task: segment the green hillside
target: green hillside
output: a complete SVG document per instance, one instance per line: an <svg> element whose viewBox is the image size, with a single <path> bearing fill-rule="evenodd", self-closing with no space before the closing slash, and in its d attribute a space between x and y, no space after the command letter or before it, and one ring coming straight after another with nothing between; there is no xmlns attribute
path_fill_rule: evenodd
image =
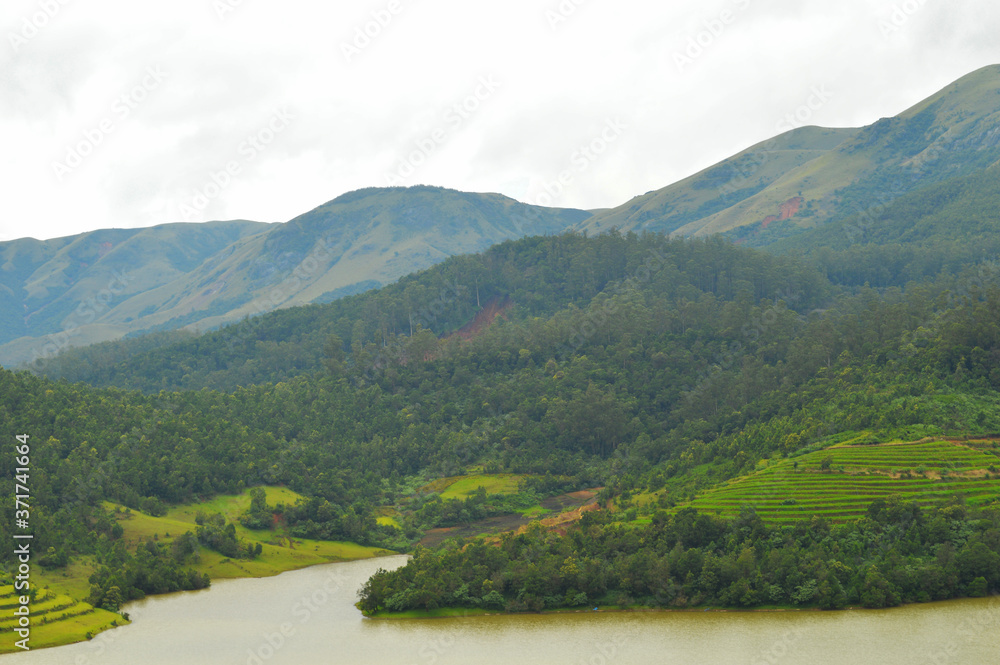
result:
<svg viewBox="0 0 1000 665"><path fill-rule="evenodd" d="M614 228L622 230L647 230L670 233L734 206L764 191L788 173L821 157L858 133L858 129L832 129L803 126L753 146L722 162L667 187L635 198L622 206L601 212L581 224L580 228L596 234Z"/></svg>
<svg viewBox="0 0 1000 665"><path fill-rule="evenodd" d="M853 215L778 241L768 246L769 251L796 255L818 266L833 282L854 287L866 284L881 288L904 285L912 281L921 281L943 273L954 274L969 266L980 266L976 269L984 274L997 272L996 259L1000 251L1000 168L994 166L969 175L959 176L922 188L862 214Z"/></svg>
<svg viewBox="0 0 1000 665"><path fill-rule="evenodd" d="M672 298L697 300L709 293L727 300L739 297L748 303L789 292L797 299L788 305L800 309L821 304L826 294L820 275L793 260L744 251L717 240L692 244L655 237L646 238L607 236L589 240L573 234L501 244L480 255L456 257L382 289L321 306L302 307L275 312L218 331L151 350L141 349L139 341L103 345L68 353L33 368L47 376L100 385L146 390L211 388L225 390L324 371L332 334L356 364L379 364L380 359L399 357L418 327L442 338L466 325L490 302L508 301L513 307L504 317L524 321L537 317L552 317L565 308L586 308L603 293L613 293L653 266L657 271L648 281L635 285L645 291L656 285ZM566 351L551 348L548 353L565 355ZM573 334L567 332L564 347Z"/></svg>
<svg viewBox="0 0 1000 665"><path fill-rule="evenodd" d="M90 331L120 324L123 332L127 330L124 319L113 313L123 302L179 279L185 279L205 262L236 242L266 231L271 225L237 221L202 224L173 224L144 229L118 229L95 231L76 236L45 241L26 239L0 243L0 361L11 365L15 357L3 354L14 340L26 338L16 346L26 350L30 345L40 354L51 354L72 345L81 345L108 338L107 331L90 335Z"/></svg>
<svg viewBox="0 0 1000 665"><path fill-rule="evenodd" d="M740 605L812 602L810 580L843 588L818 604L835 607L851 601L880 607L898 602L984 593L1000 585L982 548L993 543L994 517L972 507L989 508L997 495L990 446L976 450L944 442L944 437L986 437L999 431L1000 284L958 272L904 290L840 289L806 262L714 240L609 234L591 238L567 234L508 241L480 255L456 257L388 287L325 305L293 308L199 337L155 340L133 359L100 348L71 370L136 392L0 371L0 415L31 440L32 523L40 570L51 579L92 579L86 602L110 610L144 594L205 587L208 576L271 574L291 559L315 561L336 552L407 551L422 542L445 548L436 554L417 549L416 566L431 565L422 578L452 601L520 611L592 600L625 606L651 590L611 577L620 542L635 569L648 569L628 532L661 544L654 558L674 570L681 556L730 562L747 574L700 590L702 601ZM828 548L826 528L782 517L829 515L831 522L869 514L897 494L908 494L918 505L893 508L886 519L912 521L929 530L940 510L954 523L956 563L931 563L938 540L921 540L912 566L938 566L949 583L927 590L901 579L907 566L878 548L851 560ZM564 563L578 551L593 570L586 590L559 568L525 600L513 586L485 590L476 565L433 568L439 557L455 556L447 535L473 536L507 528L527 529L521 536L490 535L468 555L518 539ZM744 548L768 552L781 540L784 568L815 569L809 579L772 579L765 588L751 572L771 560L757 555L736 566ZM866 430L871 445L933 437L926 445L821 448ZM677 545L678 522L690 519L718 537ZM526 576L516 547L511 558L491 560L505 580ZM0 492L13 493L15 458L0 456ZM697 603L699 588L683 578L672 587L685 606ZM775 483L777 506L758 495L767 482ZM853 484L849 502L838 505L847 478ZM0 537L9 539L14 525L2 519ZM393 607L419 608L403 594ZM803 529L816 539L792 543ZM956 284L967 297L947 299ZM468 581L441 571L469 571ZM742 508L760 499L760 514ZM836 556L845 568L825 569ZM864 521L845 527L867 533ZM887 524L891 539L905 533Z"/></svg>
<svg viewBox="0 0 1000 665"><path fill-rule="evenodd" d="M817 178L785 219L724 237L625 231L592 236L556 231L590 213L529 208L497 195L472 195L426 187L352 192L290 223L243 235L214 257L163 260L188 275L146 292L163 305L143 319L156 333L82 348L31 364L32 372L0 370L0 419L30 442L33 548L42 610L119 610L124 602L150 594L204 588L212 577L272 574L296 565L396 551L414 553L408 565L370 578L359 605L368 614L418 613L458 607L489 612L594 607L880 607L1000 592L1000 270L995 269L997 190L993 113L997 67L975 73L896 119L857 131L800 130L785 136L763 188L733 204L748 210L810 170ZM229 287L242 296L266 292L279 309L201 334L169 329L181 321L221 323L245 307L206 320L206 312L224 312ZM718 191L737 177L730 167L687 183L712 183L676 210L682 216L717 205ZM870 199L905 170L921 175L871 211ZM13 496L20 460L0 455L0 493ZM684 194L649 195L650 214ZM494 237L502 241L474 255L461 248ZM425 260L434 265L398 278L387 276ZM15 525L0 519L0 539L10 542ZM18 240L26 256L45 247ZM0 559L10 570L15 554L7 547ZM73 242L50 245L65 256Z"/></svg>

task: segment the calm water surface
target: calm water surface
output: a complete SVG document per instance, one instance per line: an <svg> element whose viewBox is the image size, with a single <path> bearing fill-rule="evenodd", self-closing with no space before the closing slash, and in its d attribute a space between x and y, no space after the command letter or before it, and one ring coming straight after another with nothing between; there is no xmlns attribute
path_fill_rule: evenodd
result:
<svg viewBox="0 0 1000 665"><path fill-rule="evenodd" d="M321 566L265 579L218 581L210 590L153 598L128 606L134 624L102 634L88 643L1 657L4 663L32 665L265 665L467 665L471 664L556 665L668 664L687 665L995 665L1000 662L1000 599L949 602L879 611L765 613L761 612L584 613L477 617L443 620L378 621L364 619L354 606L357 590L378 567L391 568L404 564L404 556Z"/></svg>

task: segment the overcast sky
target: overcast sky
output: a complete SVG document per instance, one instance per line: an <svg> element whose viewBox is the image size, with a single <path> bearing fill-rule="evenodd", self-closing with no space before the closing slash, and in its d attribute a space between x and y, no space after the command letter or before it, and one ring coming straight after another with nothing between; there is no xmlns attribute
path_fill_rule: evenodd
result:
<svg viewBox="0 0 1000 665"><path fill-rule="evenodd" d="M896 114L975 68L1000 62L1000 6L986 0L885 2L878 0L505 0L499 3L464 0L170 0L4 0L0 12L0 136L2 140L0 241L27 236L45 239L101 228L237 218L283 222L347 191L369 186L432 184L469 191L500 192L526 202L583 208L609 207L674 182L788 127L786 116L798 113L795 123L854 127Z"/></svg>

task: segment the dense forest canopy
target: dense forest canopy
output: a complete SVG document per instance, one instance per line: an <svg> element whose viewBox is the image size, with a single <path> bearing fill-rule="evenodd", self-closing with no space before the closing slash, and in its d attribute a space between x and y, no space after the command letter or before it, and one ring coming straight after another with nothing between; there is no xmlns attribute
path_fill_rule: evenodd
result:
<svg viewBox="0 0 1000 665"><path fill-rule="evenodd" d="M383 289L323 305L282 311L201 336L138 347L131 341L83 349L55 359L39 369L53 378L0 370L0 419L33 441L33 518L40 550L52 549L54 567L86 553L111 566L174 567L157 577L190 587L205 582L182 572L187 549L152 545L144 551L123 551L108 500L154 515L165 506L264 485L284 485L308 497L304 504L285 507L284 518L297 535L406 548L427 528L505 508L491 498L431 506L412 502L402 531L375 521L377 510L413 498L412 479L457 475L474 468L557 477L565 488L604 487L603 501L645 489L672 488L677 501L721 480L752 470L760 459L786 455L839 432L871 429L886 437L902 431L932 435L1000 432L996 391L1000 386L1000 290L991 263L954 269L900 288L843 287L805 260L735 246L720 239L694 240L614 233L592 238L569 234L503 243L480 255L458 257ZM156 589L144 572L121 578L97 576L104 596ZM243 556L239 543L226 541L224 524L193 537ZM726 603L722 587L697 590L678 578L678 594ZM454 334L492 303L500 315L468 334ZM13 493L13 459L0 458L0 486ZM739 556L720 540L698 556ZM834 575L850 603L856 578ZM787 600L801 584L775 581ZM965 579L947 587L957 594L969 590ZM992 589L997 581L985 570L981 576ZM10 525L3 521L0 537L9 537ZM649 528L668 528L667 516ZM779 594L756 585L754 594ZM917 590L894 597L922 598Z"/></svg>

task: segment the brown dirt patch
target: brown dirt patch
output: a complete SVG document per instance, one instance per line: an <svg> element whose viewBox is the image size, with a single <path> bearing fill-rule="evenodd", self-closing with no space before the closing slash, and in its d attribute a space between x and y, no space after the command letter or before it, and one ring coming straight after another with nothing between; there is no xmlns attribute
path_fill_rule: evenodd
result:
<svg viewBox="0 0 1000 665"><path fill-rule="evenodd" d="M470 322L448 337L458 337L466 341L475 337L493 324L498 317L505 317L506 313L513 307L514 303L509 297L497 297L488 301Z"/></svg>

